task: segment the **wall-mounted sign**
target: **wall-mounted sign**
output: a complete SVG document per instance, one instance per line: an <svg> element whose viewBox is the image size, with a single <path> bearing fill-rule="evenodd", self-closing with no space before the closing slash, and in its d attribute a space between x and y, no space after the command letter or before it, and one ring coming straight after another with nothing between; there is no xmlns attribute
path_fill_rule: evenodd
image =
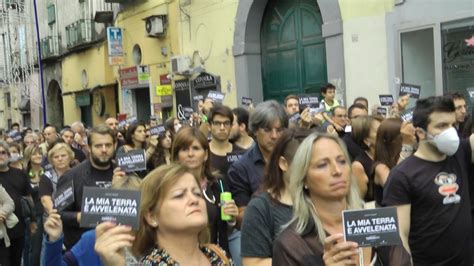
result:
<svg viewBox="0 0 474 266"><path fill-rule="evenodd" d="M175 80L174 83L174 90L176 91L180 91L189 90L189 80L187 79L183 79L185 80Z"/></svg>
<svg viewBox="0 0 474 266"><path fill-rule="evenodd" d="M216 87L218 83L218 78L215 76L211 74L204 72L200 74L197 77L192 80L192 87L195 89L201 89L213 87Z"/></svg>
<svg viewBox="0 0 474 266"><path fill-rule="evenodd" d="M144 65L142 66L136 66L124 68L120 69L119 71L121 87L123 89L131 89L142 88L148 86L150 76L149 67Z"/></svg>
<svg viewBox="0 0 474 266"><path fill-rule="evenodd" d="M172 87L171 85L158 85L156 88L156 94L157 96L161 96L172 95L173 94Z"/></svg>
<svg viewBox="0 0 474 266"><path fill-rule="evenodd" d="M123 38L122 29L118 27L107 27L107 34L108 48L109 64L112 65L124 65L123 46L122 42Z"/></svg>

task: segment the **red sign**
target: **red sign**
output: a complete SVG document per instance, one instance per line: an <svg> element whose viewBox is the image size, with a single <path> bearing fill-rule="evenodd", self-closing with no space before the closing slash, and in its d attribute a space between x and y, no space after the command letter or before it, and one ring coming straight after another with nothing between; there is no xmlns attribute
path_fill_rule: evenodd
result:
<svg viewBox="0 0 474 266"><path fill-rule="evenodd" d="M127 89L134 86L138 85L138 77L137 68L138 67L134 66L133 67L123 68L119 70L120 80L122 89Z"/></svg>
<svg viewBox="0 0 474 266"><path fill-rule="evenodd" d="M165 75L160 75L160 84L163 85L171 85L171 81L168 77L168 74L163 74Z"/></svg>

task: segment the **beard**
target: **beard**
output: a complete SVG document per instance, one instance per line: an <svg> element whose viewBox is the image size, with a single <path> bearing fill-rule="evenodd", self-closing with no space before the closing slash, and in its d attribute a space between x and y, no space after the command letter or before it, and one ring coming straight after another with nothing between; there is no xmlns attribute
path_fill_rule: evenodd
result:
<svg viewBox="0 0 474 266"><path fill-rule="evenodd" d="M238 140L241 136L240 132L233 133L231 132L229 139L230 142L234 142Z"/></svg>
<svg viewBox="0 0 474 266"><path fill-rule="evenodd" d="M105 161L102 160L91 153L91 159L94 164L100 167L105 167L111 165L112 161L112 157L110 157Z"/></svg>

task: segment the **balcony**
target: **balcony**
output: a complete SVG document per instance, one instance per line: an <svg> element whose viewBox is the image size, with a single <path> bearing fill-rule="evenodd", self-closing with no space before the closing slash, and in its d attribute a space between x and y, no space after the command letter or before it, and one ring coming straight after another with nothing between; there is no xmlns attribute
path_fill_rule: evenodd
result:
<svg viewBox="0 0 474 266"><path fill-rule="evenodd" d="M47 59L54 58L60 56L61 52L61 48L60 43L61 45L61 40L60 36L49 36L42 39L41 40L41 53L42 59Z"/></svg>
<svg viewBox="0 0 474 266"><path fill-rule="evenodd" d="M86 45L94 41L95 35L95 24L92 20L88 19L81 19L65 27L66 31L67 43L67 48L72 49Z"/></svg>

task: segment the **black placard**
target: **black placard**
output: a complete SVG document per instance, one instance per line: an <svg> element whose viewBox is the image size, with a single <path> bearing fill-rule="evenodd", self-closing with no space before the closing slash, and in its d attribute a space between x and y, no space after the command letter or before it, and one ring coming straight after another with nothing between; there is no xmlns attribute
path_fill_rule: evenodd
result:
<svg viewBox="0 0 474 266"><path fill-rule="evenodd" d="M20 132L16 130L14 130L10 131L7 135L9 135L7 136L13 139L13 141L18 142L22 140L21 132Z"/></svg>
<svg viewBox="0 0 474 266"><path fill-rule="evenodd" d="M397 214L395 207L389 207L385 208L381 208L361 210L342 211L343 218L344 236L346 241L350 241L358 243L359 247L365 247L370 246L374 247L379 246L389 246L402 244L399 234L399 230Z"/></svg>
<svg viewBox="0 0 474 266"><path fill-rule="evenodd" d="M295 113L294 114L290 116L289 121L290 122L294 123L298 122L301 118L301 117L300 113L297 112Z"/></svg>
<svg viewBox="0 0 474 266"><path fill-rule="evenodd" d="M412 122L413 118L413 114L414 108L409 108L411 109L408 109L401 113L400 116L401 119L406 122Z"/></svg>
<svg viewBox="0 0 474 266"><path fill-rule="evenodd" d="M233 152L231 153L227 153L227 161L228 163L232 163L238 161L242 157L243 153L239 153Z"/></svg>
<svg viewBox="0 0 474 266"><path fill-rule="evenodd" d="M154 127L151 127L150 130L150 135L155 136L160 136L164 134L166 130L165 129L164 125L158 125Z"/></svg>
<svg viewBox="0 0 474 266"><path fill-rule="evenodd" d="M380 116L386 117L387 115L387 109L384 107L378 107L377 110L377 114L382 115Z"/></svg>
<svg viewBox="0 0 474 266"><path fill-rule="evenodd" d="M410 95L410 97L417 99L419 99L421 92L421 86L412 84L402 83L400 86L400 93L399 95L405 94L405 93Z"/></svg>
<svg viewBox="0 0 474 266"><path fill-rule="evenodd" d="M297 98L299 98L298 102L301 109L304 109L308 107L311 108L318 108L320 107L319 103L319 99L317 95L302 95Z"/></svg>
<svg viewBox="0 0 474 266"><path fill-rule="evenodd" d="M118 152L116 158L117 165L124 171L128 173L128 172L132 172L146 170L146 157L145 150L143 149L140 149L136 150L132 150L128 152Z"/></svg>
<svg viewBox="0 0 474 266"><path fill-rule="evenodd" d="M242 102L242 105L246 106L250 106L253 102L252 98L248 97L242 97L241 104Z"/></svg>
<svg viewBox="0 0 474 266"><path fill-rule="evenodd" d="M379 95L379 99L382 106L390 106L394 103L394 99L393 95Z"/></svg>
<svg viewBox="0 0 474 266"><path fill-rule="evenodd" d="M203 101L204 99L203 95L197 94L199 95L194 95L193 98L194 101L198 102L199 101Z"/></svg>
<svg viewBox="0 0 474 266"><path fill-rule="evenodd" d="M62 211L63 210L74 203L75 200L74 195L74 189L73 180L71 180L71 181L64 184L60 187L57 187L57 189L53 196L54 201L53 199L54 208L58 210L58 212ZM53 170L54 174L56 173ZM47 172L50 173L52 172Z"/></svg>
<svg viewBox="0 0 474 266"><path fill-rule="evenodd" d="M84 187L83 197L81 211L81 218L80 227L94 227L99 223L107 221L111 221L118 224L131 226L133 230L137 230L139 226L140 191L122 190L97 188L95 187Z"/></svg>
<svg viewBox="0 0 474 266"><path fill-rule="evenodd" d="M466 89L467 92L470 99L471 103L474 103L474 87L470 87Z"/></svg>
<svg viewBox="0 0 474 266"><path fill-rule="evenodd" d="M211 87L215 87L217 84L217 80L215 76L211 74L204 72L200 74L197 77L192 80L193 88L195 89L199 89Z"/></svg>
<svg viewBox="0 0 474 266"><path fill-rule="evenodd" d="M183 79L185 80L175 80L174 83L174 90L177 91L188 91L189 89L189 80L187 79Z"/></svg>
<svg viewBox="0 0 474 266"><path fill-rule="evenodd" d="M222 103L224 99L225 96L226 95L218 91L209 91L207 97L215 102Z"/></svg>

